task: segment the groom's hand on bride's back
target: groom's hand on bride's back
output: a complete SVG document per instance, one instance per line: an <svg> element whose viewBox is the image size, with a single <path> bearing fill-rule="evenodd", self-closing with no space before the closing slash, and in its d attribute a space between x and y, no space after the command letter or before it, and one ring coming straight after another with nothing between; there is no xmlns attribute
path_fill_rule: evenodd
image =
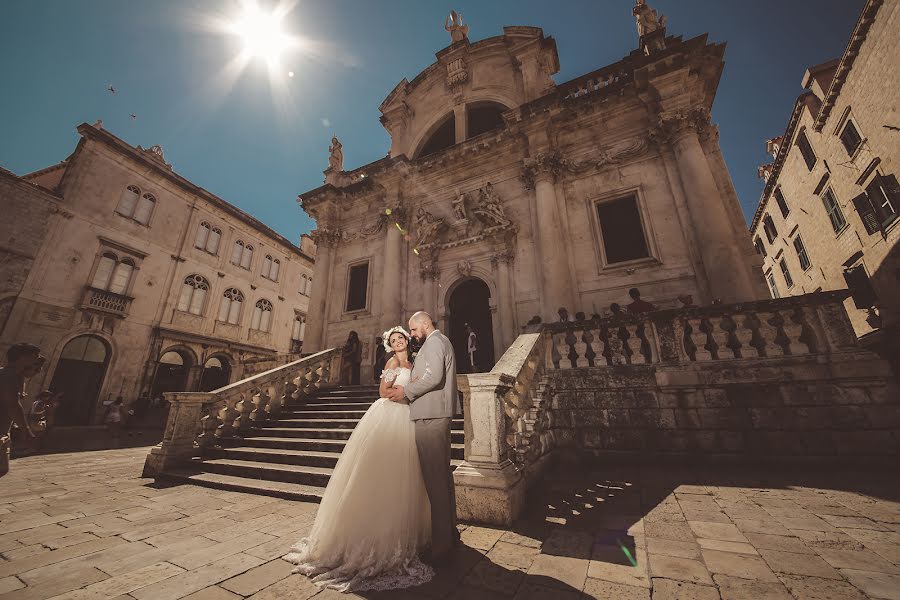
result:
<svg viewBox="0 0 900 600"><path fill-rule="evenodd" d="M401 386L395 386L387 390L387 398L392 401L404 404L408 404L408 399L406 398L405 389Z"/></svg>

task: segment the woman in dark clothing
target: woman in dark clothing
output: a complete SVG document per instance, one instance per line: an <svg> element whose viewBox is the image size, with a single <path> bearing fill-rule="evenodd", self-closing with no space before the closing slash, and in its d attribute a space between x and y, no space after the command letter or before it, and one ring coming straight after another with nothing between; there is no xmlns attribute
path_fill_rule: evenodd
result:
<svg viewBox="0 0 900 600"><path fill-rule="evenodd" d="M362 347L357 332L351 331L345 344L342 351L341 382L345 385L360 385L360 366L362 358Z"/></svg>

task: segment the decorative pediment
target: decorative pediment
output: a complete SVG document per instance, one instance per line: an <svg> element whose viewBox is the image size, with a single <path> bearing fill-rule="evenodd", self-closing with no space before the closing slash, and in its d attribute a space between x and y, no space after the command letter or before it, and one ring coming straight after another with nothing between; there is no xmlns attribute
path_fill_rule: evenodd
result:
<svg viewBox="0 0 900 600"><path fill-rule="evenodd" d="M153 160L163 165L169 169L172 170L172 165L166 162L164 157L163 150L160 145L157 144L145 149L138 145L136 150L140 151Z"/></svg>

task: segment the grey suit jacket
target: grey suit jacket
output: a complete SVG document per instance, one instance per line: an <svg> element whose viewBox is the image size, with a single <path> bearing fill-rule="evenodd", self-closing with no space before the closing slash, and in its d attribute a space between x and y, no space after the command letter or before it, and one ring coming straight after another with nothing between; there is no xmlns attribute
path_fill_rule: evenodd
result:
<svg viewBox="0 0 900 600"><path fill-rule="evenodd" d="M412 420L439 418L450 418L461 412L457 390L455 354L451 343L447 337L438 330L428 337L417 355L410 378L410 382L405 389L406 396L410 401L410 416Z"/></svg>

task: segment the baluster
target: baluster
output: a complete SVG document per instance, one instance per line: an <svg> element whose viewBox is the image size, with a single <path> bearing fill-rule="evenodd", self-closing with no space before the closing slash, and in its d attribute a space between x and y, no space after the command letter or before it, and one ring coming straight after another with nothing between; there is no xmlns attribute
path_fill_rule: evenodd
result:
<svg viewBox="0 0 900 600"><path fill-rule="evenodd" d="M759 336L762 341L761 346L762 354L767 357L773 357L782 356L784 353L783 349L776 342L779 333L776 320L774 314L769 312L759 312L757 315L757 324Z"/></svg>
<svg viewBox="0 0 900 600"><path fill-rule="evenodd" d="M274 389L269 406L269 418L276 419L283 409L284 401L284 391L288 383L288 382L282 379L278 379L274 384Z"/></svg>
<svg viewBox="0 0 900 600"><path fill-rule="evenodd" d="M708 318L708 329L715 345L715 350L716 358L721 360L734 358L734 352L729 346L729 341L730 333L726 328L728 324L725 318L720 316L713 316Z"/></svg>
<svg viewBox="0 0 900 600"><path fill-rule="evenodd" d="M657 349L655 335L655 328L653 322L645 322L639 331L643 341L642 347L643 349L648 363L655 363L660 361L657 355Z"/></svg>
<svg viewBox="0 0 900 600"><path fill-rule="evenodd" d="M258 393L254 391L243 394L241 402L236 407L239 413L234 424L235 430L240 434L247 432L250 428L252 423L251 416L258 398Z"/></svg>
<svg viewBox="0 0 900 600"><path fill-rule="evenodd" d="M607 362L603 354L602 332L599 328L593 327L593 328L586 330L585 336L590 349L589 353L594 355L590 357L592 366L606 366Z"/></svg>
<svg viewBox="0 0 900 600"><path fill-rule="evenodd" d="M205 407L206 415L201 420L201 432L196 441L199 447L203 449L211 447L216 444L216 433L218 428L221 424L221 420L217 417L220 409L218 405L218 398L216 400Z"/></svg>
<svg viewBox="0 0 900 600"><path fill-rule="evenodd" d="M802 322L791 309L777 311L783 320L782 329L787 339L787 353L791 355L800 355L809 354L809 348L807 344L801 341L804 332Z"/></svg>
<svg viewBox="0 0 900 600"><path fill-rule="evenodd" d="M268 419L269 415L267 410L270 400L270 395L267 387L262 387L257 397L258 399L254 409L251 413L250 418L253 423L265 423Z"/></svg>
<svg viewBox="0 0 900 600"><path fill-rule="evenodd" d="M646 364L646 359L642 352L642 340L638 332L639 324L635 323L631 323L624 325L628 335L626 342L630 353L630 364Z"/></svg>
<svg viewBox="0 0 900 600"><path fill-rule="evenodd" d="M712 359L712 355L707 347L709 342L708 337L707 328L704 324L702 318L688 318L687 323L690 330L688 334L694 347L693 360L698 361L707 361Z"/></svg>
<svg viewBox="0 0 900 600"><path fill-rule="evenodd" d="M624 347L624 343L620 335L623 329L622 327L613 326L608 329L608 335L607 339L610 352L610 363L613 365L623 365L627 363Z"/></svg>
<svg viewBox="0 0 900 600"><path fill-rule="evenodd" d="M558 356L559 354L558 364L560 369L572 369L572 362L569 355L570 350L566 332L562 332L554 335L554 339Z"/></svg>
<svg viewBox="0 0 900 600"><path fill-rule="evenodd" d="M574 349L577 356L576 361L576 367L589 367L589 362L587 351L588 345L584 337L589 334L587 329L579 329L574 332L575 341L574 344Z"/></svg>
<svg viewBox="0 0 900 600"><path fill-rule="evenodd" d="M221 439L234 436L234 423L239 414L235 407L237 403L241 400L240 394L232 394L224 399L225 404L218 415L221 423L216 430L216 438Z"/></svg>
<svg viewBox="0 0 900 600"><path fill-rule="evenodd" d="M755 358L759 356L757 348L752 345L754 334L754 323L750 315L744 315L739 324L735 321L735 326L734 335L738 345L738 353L741 358Z"/></svg>

